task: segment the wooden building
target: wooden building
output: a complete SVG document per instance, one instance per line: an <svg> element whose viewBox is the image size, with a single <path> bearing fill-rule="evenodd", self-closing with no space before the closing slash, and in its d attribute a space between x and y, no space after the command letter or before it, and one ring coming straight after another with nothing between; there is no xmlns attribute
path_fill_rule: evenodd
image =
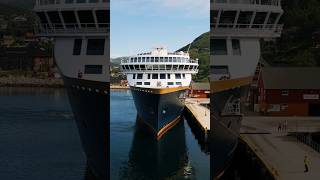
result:
<svg viewBox="0 0 320 180"><path fill-rule="evenodd" d="M189 96L193 98L209 98L210 96L210 84L208 83L192 83L191 86L191 90Z"/></svg>
<svg viewBox="0 0 320 180"><path fill-rule="evenodd" d="M253 98L255 103L254 107L255 111L260 112L266 115L281 116L320 116L320 68L310 67L300 67L296 68L292 67L269 67L267 68L263 68L258 83L258 88Z"/></svg>

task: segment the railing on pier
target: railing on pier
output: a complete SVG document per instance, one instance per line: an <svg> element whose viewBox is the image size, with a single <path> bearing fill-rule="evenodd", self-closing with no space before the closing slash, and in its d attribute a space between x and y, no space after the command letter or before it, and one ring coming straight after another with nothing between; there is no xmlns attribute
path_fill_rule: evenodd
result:
<svg viewBox="0 0 320 180"><path fill-rule="evenodd" d="M210 1L214 3L218 3L235 4L244 4L261 5L278 6L281 6L281 0L212 0Z"/></svg>
<svg viewBox="0 0 320 180"><path fill-rule="evenodd" d="M65 23L67 24L38 24L35 29L36 34L44 34L42 35L49 34L64 34L69 33L73 34L82 33L108 33L109 31L109 23L87 23L75 24L71 24Z"/></svg>
<svg viewBox="0 0 320 180"><path fill-rule="evenodd" d="M297 140L307 145L316 151L320 153L320 144L312 140L312 138L302 134L299 135L298 133L296 136Z"/></svg>

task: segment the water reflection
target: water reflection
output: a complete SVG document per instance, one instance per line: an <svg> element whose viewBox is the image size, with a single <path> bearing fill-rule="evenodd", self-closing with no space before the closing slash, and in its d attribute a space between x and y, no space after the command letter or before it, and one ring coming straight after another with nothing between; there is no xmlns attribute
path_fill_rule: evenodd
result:
<svg viewBox="0 0 320 180"><path fill-rule="evenodd" d="M186 145L185 136L185 132L184 121L182 120L174 127L169 131L159 140L154 137L150 136L150 134L147 130L148 126L147 128L138 118L135 125L134 135L131 147L129 154L129 159L127 163L121 168L120 175L121 179L174 179L180 177L184 177L187 179L191 178L192 170L189 163Z"/></svg>

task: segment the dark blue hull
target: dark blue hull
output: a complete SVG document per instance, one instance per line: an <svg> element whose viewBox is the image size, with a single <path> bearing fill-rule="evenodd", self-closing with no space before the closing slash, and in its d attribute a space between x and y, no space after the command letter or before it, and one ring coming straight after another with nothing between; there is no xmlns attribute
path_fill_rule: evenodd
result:
<svg viewBox="0 0 320 180"><path fill-rule="evenodd" d="M184 99L182 98L185 94L185 90L181 90L162 94L157 94L140 90L140 89L135 87L131 87L131 91L133 96L135 105L139 116L141 120L145 122L158 137L162 135L168 130L179 120L179 118L183 111L184 107Z"/></svg>
<svg viewBox="0 0 320 180"><path fill-rule="evenodd" d="M88 81L86 80L70 78L64 77L64 82L68 93L69 99L75 119L79 132L83 148L87 158L87 162L89 170L98 180L104 180L109 179L109 142L110 102L110 94L109 83L105 82Z"/></svg>
<svg viewBox="0 0 320 180"><path fill-rule="evenodd" d="M215 178L222 175L223 173L231 163L236 147L237 147L242 118L242 114L235 115L229 114L224 114L224 108L227 102L233 99L240 99L240 112L243 112L243 105L247 97L249 86L242 86L242 87L226 90L221 92L211 93L211 115L211 124L213 129L211 130L210 139L211 165L211 171L213 178Z"/></svg>

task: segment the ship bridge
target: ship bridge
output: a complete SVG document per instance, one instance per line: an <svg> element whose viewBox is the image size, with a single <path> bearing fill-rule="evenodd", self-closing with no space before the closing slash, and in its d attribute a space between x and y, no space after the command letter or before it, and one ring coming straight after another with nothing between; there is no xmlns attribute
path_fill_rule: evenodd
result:
<svg viewBox="0 0 320 180"><path fill-rule="evenodd" d="M35 29L36 34L39 36L48 36L52 37L69 36L102 36L109 35L110 23L110 19L109 0L37 0L35 5L34 10L39 18L39 21Z"/></svg>
<svg viewBox="0 0 320 180"><path fill-rule="evenodd" d="M279 24L280 18L282 16L283 12L281 5L281 0L211 0L211 11L210 24L212 36L219 37L227 37L225 36L240 37L271 38L280 37L283 25Z"/></svg>

